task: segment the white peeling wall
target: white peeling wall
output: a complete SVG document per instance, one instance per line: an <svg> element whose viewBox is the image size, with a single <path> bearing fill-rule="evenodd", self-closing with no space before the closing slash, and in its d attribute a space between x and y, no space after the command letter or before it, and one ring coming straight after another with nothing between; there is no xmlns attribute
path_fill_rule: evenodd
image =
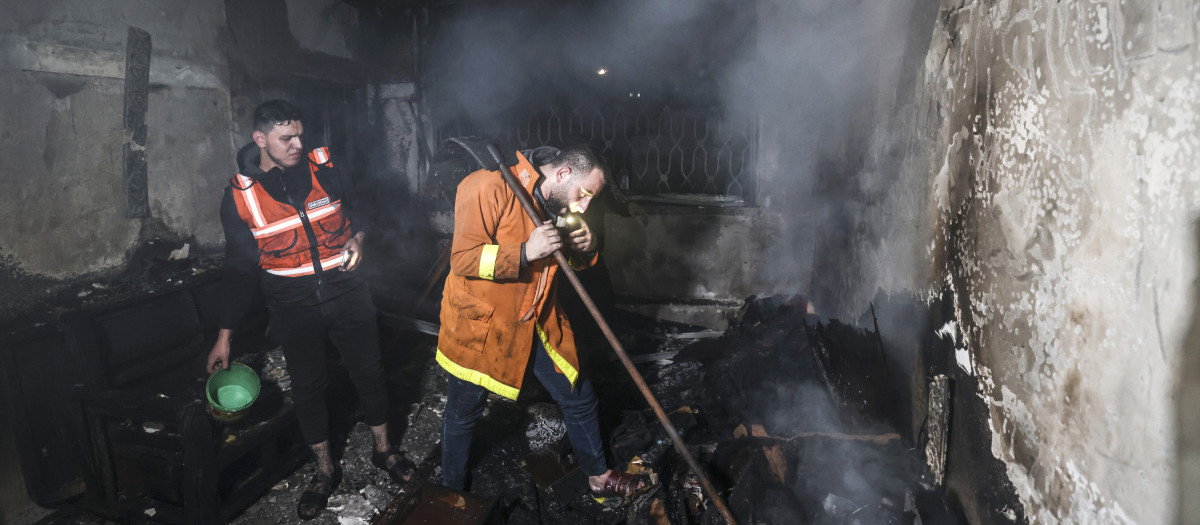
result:
<svg viewBox="0 0 1200 525"><path fill-rule="evenodd" d="M875 278L845 290L847 297L871 297L877 286L888 292L907 290L930 296L947 285L953 290L963 373L973 373L990 412L991 452L1002 462L1031 523L1167 523L1173 520L1175 447L1172 396L1197 275L1193 228L1200 205L1200 130L1197 126L1200 92L1195 41L1196 12L1192 2L944 0L913 99L904 102L871 145L876 153L905 144L908 160L899 168L874 167L908 188L924 188L926 205L911 201L908 191L892 194L863 214L863 222L888 225L882 239L915 237L929 267L898 277L890 273L897 257L873 243L860 243L853 250ZM841 304L845 312L859 312L864 304Z"/></svg>

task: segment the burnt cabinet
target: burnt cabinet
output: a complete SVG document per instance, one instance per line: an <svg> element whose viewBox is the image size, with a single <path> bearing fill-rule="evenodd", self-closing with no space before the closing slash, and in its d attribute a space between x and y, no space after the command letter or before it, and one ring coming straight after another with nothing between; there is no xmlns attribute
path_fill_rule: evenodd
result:
<svg viewBox="0 0 1200 525"><path fill-rule="evenodd" d="M0 343L0 390L10 412L21 467L30 499L42 506L53 507L80 495L84 488L84 461L87 441L84 436L82 411L75 396L76 386L82 382L82 374L67 345L67 333L58 326L50 324L34 325L7 331Z"/></svg>
<svg viewBox="0 0 1200 525"><path fill-rule="evenodd" d="M118 522L151 520L172 523L216 523L229 520L308 457L286 395L271 383L265 383L260 398L246 418L231 426L211 419L204 394L206 356L216 335L220 304L220 284L216 276L163 291L67 309L61 314L19 330L9 330L0 342L0 366L4 397L11 402L23 472L32 500L44 506L57 506L80 495L88 508ZM266 338L267 308L259 305L234 336L233 358L243 357L252 364L270 346Z"/></svg>

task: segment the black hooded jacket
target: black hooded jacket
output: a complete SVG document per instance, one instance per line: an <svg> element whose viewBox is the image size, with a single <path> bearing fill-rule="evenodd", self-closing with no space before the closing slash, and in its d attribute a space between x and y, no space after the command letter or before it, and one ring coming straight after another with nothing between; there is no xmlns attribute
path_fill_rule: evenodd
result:
<svg viewBox="0 0 1200 525"><path fill-rule="evenodd" d="M282 308L316 305L341 295L362 285L363 281L355 276L355 272L343 272L336 268L319 270L311 276L283 277L268 273L260 268L258 245L249 227L239 216L230 185L224 191L220 213L226 241L222 298L222 309L219 327L223 329L234 329L251 307L259 284L269 307ZM277 167L265 173L259 167L259 149L253 142L238 151L237 162L240 174L255 180L274 200L295 206L303 204L312 187L307 158L295 167L284 170ZM350 182L337 167L318 171L317 179L333 200L342 199L343 212L350 221L353 234L365 230L365 219L351 206Z"/></svg>

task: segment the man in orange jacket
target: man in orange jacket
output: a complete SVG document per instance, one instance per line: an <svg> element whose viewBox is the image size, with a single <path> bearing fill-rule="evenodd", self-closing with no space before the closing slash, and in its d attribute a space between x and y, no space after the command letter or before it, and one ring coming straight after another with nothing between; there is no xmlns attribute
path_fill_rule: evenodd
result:
<svg viewBox="0 0 1200 525"><path fill-rule="evenodd" d="M559 149L545 147L518 153L513 172L548 220L539 226L530 219L499 172L479 170L469 175L458 185L450 274L446 280L440 316L441 326L436 360L450 374L442 437L443 485L460 491L465 488L471 435L489 391L512 400L518 398L527 366L532 363L534 374L563 410L568 437L594 492L623 496L647 484L646 477L615 473L607 467L599 431L597 403L590 381L581 377L572 331L556 300L556 265L551 255L566 246L571 267L579 270L596 263L595 238L586 222L564 239L555 226L557 219L571 213L582 213L605 184L605 170L596 154L584 145Z"/></svg>

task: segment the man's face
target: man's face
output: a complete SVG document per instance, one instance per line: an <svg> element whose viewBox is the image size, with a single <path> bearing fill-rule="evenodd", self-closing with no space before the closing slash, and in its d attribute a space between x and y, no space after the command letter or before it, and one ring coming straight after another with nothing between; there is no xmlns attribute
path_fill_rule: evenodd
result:
<svg viewBox="0 0 1200 525"><path fill-rule="evenodd" d="M559 174L565 169L567 170L561 180L551 188L547 195L547 207L558 215L565 215L570 212L583 213L589 207L592 200L603 188L606 183L604 173L600 168L594 168L588 175L572 181L570 167L564 166L556 169L554 173Z"/></svg>
<svg viewBox="0 0 1200 525"><path fill-rule="evenodd" d="M263 155L260 159L260 166L265 172L276 166L284 169L293 167L300 163L303 156L303 146L302 142L303 126L301 121L293 120L275 126L265 134L259 131L254 131L254 140L261 149Z"/></svg>

